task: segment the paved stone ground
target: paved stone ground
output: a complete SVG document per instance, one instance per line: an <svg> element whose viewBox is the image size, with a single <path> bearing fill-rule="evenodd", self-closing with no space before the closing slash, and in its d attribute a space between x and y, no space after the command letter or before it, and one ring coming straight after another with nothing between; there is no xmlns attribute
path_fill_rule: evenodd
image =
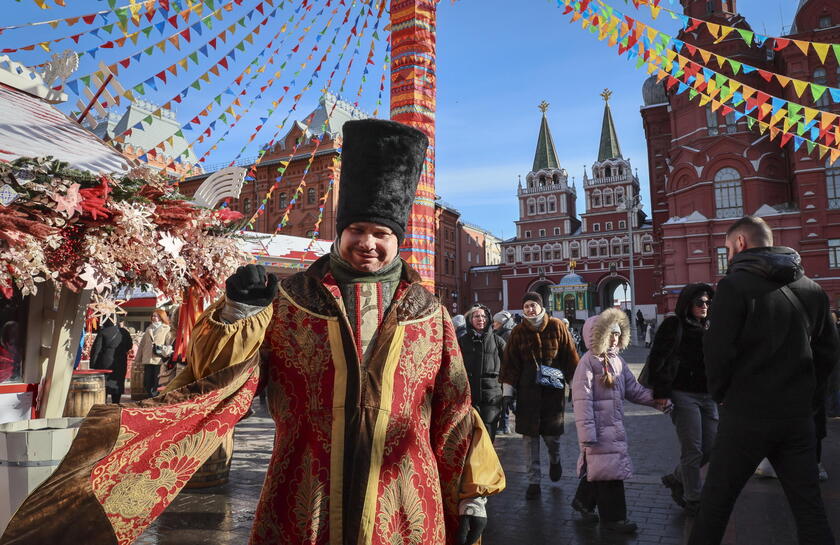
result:
<svg viewBox="0 0 840 545"><path fill-rule="evenodd" d="M540 544L681 545L690 530L691 522L671 500L667 490L660 483L660 477L676 463L678 451L673 427L668 417L648 408L627 404L626 409L627 429L636 475L626 483L629 517L640 525L639 534L627 537L601 532L599 528L580 524L569 506L577 485L574 471L578 452L571 408L567 417L567 431L562 444L564 476L558 483L548 482L546 466L541 499L525 501L524 453L519 435L498 436L496 446L507 475L508 489L489 501L489 521L484 545ZM142 545L246 544L261 486L272 449L274 426L266 411L255 402L255 415L237 426L230 484L219 487L182 492L157 521L135 542ZM792 545L796 543L795 528L779 483L774 479L764 480L753 478L738 500L724 541L724 545ZM835 534L840 536L840 418L829 421L829 437L824 443L824 463L832 479L823 484L823 495ZM645 349L631 349L624 355L637 374L646 355Z"/></svg>

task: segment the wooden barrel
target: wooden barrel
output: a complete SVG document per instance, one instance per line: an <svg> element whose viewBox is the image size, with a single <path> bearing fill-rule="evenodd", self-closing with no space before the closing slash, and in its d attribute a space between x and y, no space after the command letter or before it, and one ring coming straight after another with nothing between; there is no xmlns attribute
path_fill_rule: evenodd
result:
<svg viewBox="0 0 840 545"><path fill-rule="evenodd" d="M145 365L135 362L131 365L130 384L130 395L132 400L137 401L150 398L151 396L146 390L144 386L144 371Z"/></svg>
<svg viewBox="0 0 840 545"><path fill-rule="evenodd" d="M234 445L234 429L223 438L219 447L198 470L184 487L192 489L219 486L227 483L229 479L229 475Z"/></svg>
<svg viewBox="0 0 840 545"><path fill-rule="evenodd" d="M111 371L95 370L76 370L73 374L68 394L64 412L64 417L85 417L93 405L98 404L104 404L106 400L105 375Z"/></svg>

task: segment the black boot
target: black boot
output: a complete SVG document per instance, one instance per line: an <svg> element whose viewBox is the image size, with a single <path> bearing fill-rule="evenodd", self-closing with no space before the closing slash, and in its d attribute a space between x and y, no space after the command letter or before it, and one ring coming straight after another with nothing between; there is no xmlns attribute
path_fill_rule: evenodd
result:
<svg viewBox="0 0 840 545"><path fill-rule="evenodd" d="M623 520L619 521L601 521L601 527L607 530L619 533L627 534L631 534L636 532L638 528L635 522L627 520Z"/></svg>
<svg viewBox="0 0 840 545"><path fill-rule="evenodd" d="M686 502L684 498L684 488L681 482L672 474L668 474L662 477L661 481L663 485L670 489L673 501L680 507L686 507Z"/></svg>
<svg viewBox="0 0 840 545"><path fill-rule="evenodd" d="M562 467L561 462L560 462L550 464L549 471L549 477L552 482L556 482L560 480L562 476Z"/></svg>
<svg viewBox="0 0 840 545"><path fill-rule="evenodd" d="M597 523L599 520L599 516L591 509L587 509L579 499L575 498L571 503L571 507L581 515L581 521L587 523Z"/></svg>
<svg viewBox="0 0 840 545"><path fill-rule="evenodd" d="M530 484L526 490L526 500L537 499L541 494L541 489L539 484Z"/></svg>

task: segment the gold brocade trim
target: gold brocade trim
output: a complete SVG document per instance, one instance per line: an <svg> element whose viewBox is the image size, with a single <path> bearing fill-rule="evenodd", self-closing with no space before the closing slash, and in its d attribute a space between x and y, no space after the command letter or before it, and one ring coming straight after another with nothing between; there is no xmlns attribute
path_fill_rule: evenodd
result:
<svg viewBox="0 0 840 545"><path fill-rule="evenodd" d="M331 442L330 451L330 478L329 519L330 545L343 545L343 484L345 423L345 410L347 379L347 368L339 321L333 320L328 323L328 334L334 369Z"/></svg>
<svg viewBox="0 0 840 545"><path fill-rule="evenodd" d="M403 326L415 324L422 322L432 320L430 319L436 318L440 315L442 311L439 305L435 311L435 312L423 317L411 320L401 321L398 322L400 326Z"/></svg>
<svg viewBox="0 0 840 545"><path fill-rule="evenodd" d="M283 285L278 284L278 288L281 295L287 299L290 303L302 311L313 316L326 320L330 322L337 321L338 317L323 315L314 312L302 306L295 301L291 296L282 286Z"/></svg>
<svg viewBox="0 0 840 545"><path fill-rule="evenodd" d="M394 381L397 368L402 350L405 328L401 323L396 328L388 353L383 374L380 403L375 425L371 449L371 464L369 472L361 520L359 540L359 545L370 545L372 541L375 519L375 514L380 476L384 455L384 450L387 428L393 396Z"/></svg>

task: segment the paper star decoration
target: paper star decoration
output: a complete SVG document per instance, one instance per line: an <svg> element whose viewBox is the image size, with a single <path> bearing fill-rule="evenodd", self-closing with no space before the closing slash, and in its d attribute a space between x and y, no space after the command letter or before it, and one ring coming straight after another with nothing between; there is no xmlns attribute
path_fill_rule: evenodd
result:
<svg viewBox="0 0 840 545"><path fill-rule="evenodd" d="M181 250L185 243L185 241L168 233L163 233L160 237L159 243L167 253L176 258L180 256Z"/></svg>
<svg viewBox="0 0 840 545"><path fill-rule="evenodd" d="M72 217L75 212L81 212L81 207L80 205L82 198L79 192L80 186L77 182L67 188L67 192L64 196L54 193L51 195L53 199L57 204L56 211L63 213L67 218Z"/></svg>
<svg viewBox="0 0 840 545"><path fill-rule="evenodd" d="M111 299L106 296L102 296L95 292L92 296L93 302L87 306L92 312L92 317L101 322L107 319L111 319L116 323L117 315L125 315L128 313L120 306L127 302L127 300L121 299Z"/></svg>
<svg viewBox="0 0 840 545"><path fill-rule="evenodd" d="M85 282L84 290L94 290L97 292L102 292L107 285L107 284L98 273L90 264L86 264L82 273L78 277Z"/></svg>

